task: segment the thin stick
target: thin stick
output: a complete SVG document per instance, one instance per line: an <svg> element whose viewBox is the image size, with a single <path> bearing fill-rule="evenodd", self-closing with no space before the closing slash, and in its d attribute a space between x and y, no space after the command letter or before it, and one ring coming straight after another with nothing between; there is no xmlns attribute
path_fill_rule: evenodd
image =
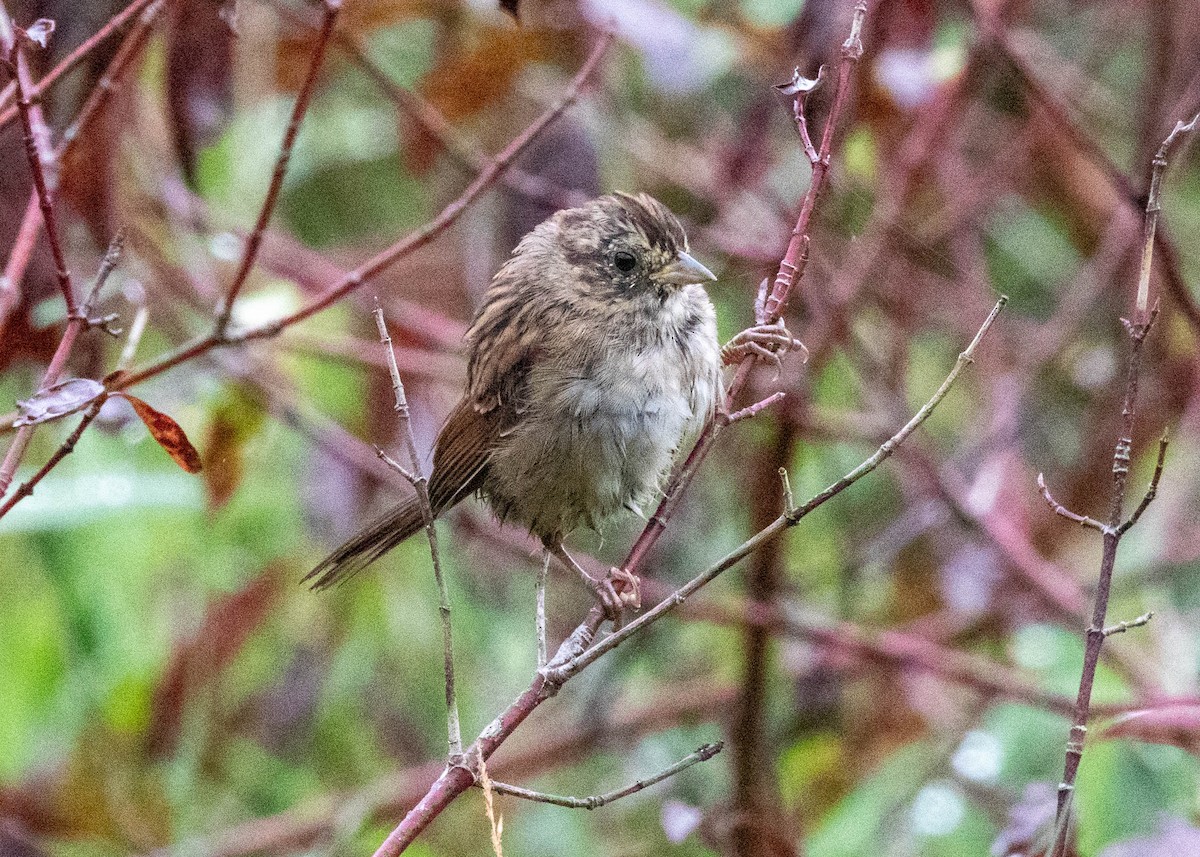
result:
<svg viewBox="0 0 1200 857"><path fill-rule="evenodd" d="M51 470L64 458L73 451L79 439L90 424L98 415L103 404L107 398L107 394L102 394L88 407L78 425L65 441L37 472L27 481L21 484L0 506L0 518L19 502L34 493L34 489Z"/></svg>
<svg viewBox="0 0 1200 857"><path fill-rule="evenodd" d="M1165 435L1160 438L1155 468L1149 486L1141 501L1129 518L1118 527L1118 533L1122 534L1135 525L1156 496L1159 482L1162 475L1165 463L1165 457L1168 445L1168 439Z"/></svg>
<svg viewBox="0 0 1200 857"><path fill-rule="evenodd" d="M134 0L123 10L112 18L99 30L83 42L33 86L29 88L30 99L38 99L60 78L78 65L88 54L147 6L160 0ZM6 127L18 113L15 105L7 105L0 113L0 129ZM9 101L14 88L10 84L4 91L0 101Z"/></svg>
<svg viewBox="0 0 1200 857"><path fill-rule="evenodd" d="M535 588L536 611L535 616L536 644L537 649L536 658L538 671L546 666L548 654L547 649L547 640L545 598L547 580L551 557L548 550L543 550L543 562L537 574Z"/></svg>
<svg viewBox="0 0 1200 857"><path fill-rule="evenodd" d="M573 676L640 630L675 609L693 594L768 540L800 522L807 515L872 471L895 451L932 413L949 391L965 367L972 362L974 352L1007 302L1007 297L1001 296L969 345L959 356L953 368L933 395L902 428L882 444L875 453L847 474L803 504L788 510L769 525L713 566L687 583L665 600L561 666L545 671L549 682L559 684Z"/></svg>
<svg viewBox="0 0 1200 857"><path fill-rule="evenodd" d="M237 270L217 314L214 335L219 339L224 336L238 295L256 261L266 228L273 214L299 131L313 94L316 80L327 50L341 6L341 0L324 0L325 10L317 40L304 80L296 98L275 165L268 191L244 250Z"/></svg>
<svg viewBox="0 0 1200 857"><path fill-rule="evenodd" d="M1199 113L1188 122L1178 121L1156 153L1145 210L1142 256L1132 322L1125 322L1130 348L1127 364L1120 433L1115 445L1111 467L1113 485L1091 623L1087 629L1084 656L1074 718L1066 745L1063 777L1058 788L1055 839L1051 857L1063 857L1066 851L1076 779L1084 748L1090 714L1093 685L1103 643L1107 636L1105 623L1117 551L1122 537L1128 529L1122 521L1137 408L1137 397L1144 342L1158 315L1157 301L1149 310L1149 284L1155 244L1155 232L1160 209L1161 181L1170 152L1183 135L1195 130L1200 120ZM1165 456L1165 444L1160 440L1158 464L1149 491L1128 523L1139 517L1156 490Z"/></svg>
<svg viewBox="0 0 1200 857"><path fill-rule="evenodd" d="M17 111L21 124L26 157L32 176L44 222L60 291L69 317L76 316L77 308L70 275L63 252L53 199L39 152L32 117L33 106L28 96L24 80L27 76L20 39L16 37L6 53L4 63L15 85Z"/></svg>
<svg viewBox="0 0 1200 857"><path fill-rule="evenodd" d="M698 763L711 759L723 749L723 742L714 742L703 745L695 751L659 773L647 778L639 780L625 787L598 795L583 797L561 796L539 792L495 781L490 782L491 789L496 792L535 802L546 803L566 808L592 810L641 791L666 779Z"/></svg>
<svg viewBox="0 0 1200 857"><path fill-rule="evenodd" d="M444 651L445 700L447 709L448 747L452 763L462 757L462 739L456 695L450 601L440 562L434 512L428 490L428 480L416 447L411 425L410 412L392 344L381 309L377 303L374 314L381 342L387 355L395 399L395 409L412 472L399 469L411 482L417 494L429 543L435 579L438 589Z"/></svg>
<svg viewBox="0 0 1200 857"><path fill-rule="evenodd" d="M1045 482L1044 474L1039 473L1037 479L1039 490L1048 506L1058 515L1082 526L1092 528L1103 534L1108 531L1108 527L1104 524L1087 516L1081 515L1068 509L1052 496Z"/></svg>

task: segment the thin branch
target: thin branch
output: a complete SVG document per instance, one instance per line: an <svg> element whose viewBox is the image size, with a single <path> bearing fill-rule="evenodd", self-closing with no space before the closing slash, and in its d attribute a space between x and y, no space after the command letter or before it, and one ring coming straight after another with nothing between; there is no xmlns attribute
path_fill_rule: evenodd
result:
<svg viewBox="0 0 1200 857"><path fill-rule="evenodd" d="M15 38L4 59L4 64L13 80L16 96L16 106L21 125L26 157L32 176L48 239L60 291L63 297L68 317L74 317L78 312L70 276L62 247L53 198L39 151L32 117L33 105L28 95L26 84L27 72L20 38Z"/></svg>
<svg viewBox="0 0 1200 857"><path fill-rule="evenodd" d="M1150 278L1157 226L1160 210L1161 180L1167 166L1170 153L1181 138L1195 130L1200 120L1200 112L1187 121L1178 121L1160 146L1153 159L1150 184L1145 211L1143 244L1135 307L1134 324L1145 324L1149 309Z"/></svg>
<svg viewBox="0 0 1200 857"><path fill-rule="evenodd" d="M767 408L781 401L786 397L786 393L782 391L777 391L762 400L728 415L725 421L727 425L731 425L742 420L753 417Z"/></svg>
<svg viewBox="0 0 1200 857"><path fill-rule="evenodd" d="M64 75L73 69L87 57L92 51L146 7L162 0L135 0L124 9L112 18L94 34L83 42L33 86L29 88L29 97L35 100L40 98ZM0 110L0 129L5 127L17 116L17 106L10 104ZM0 101L6 102L10 100L15 88L10 84L0 96Z"/></svg>
<svg viewBox="0 0 1200 857"><path fill-rule="evenodd" d="M15 504L34 493L34 489L51 470L63 459L72 452L83 433L98 415L103 404L107 398L107 394L102 394L87 408L79 424L64 442L37 472L27 481L23 483L8 497L0 504L0 517L7 513Z"/></svg>
<svg viewBox="0 0 1200 857"><path fill-rule="evenodd" d="M1066 852L1074 790L1091 711L1091 699L1095 676L1106 632L1105 624L1117 551L1122 537L1128 529L1122 521L1137 408L1137 398L1144 342L1155 322L1159 310L1157 301L1149 308L1149 273L1152 266L1157 222L1160 209L1161 180L1171 151L1182 136L1195 130L1200 121L1200 113L1187 122L1179 121L1161 144L1154 161L1150 189L1145 206L1142 257L1137 286L1133 320L1123 322L1131 344L1126 371L1120 431L1114 450L1111 469L1113 483L1108 520L1108 531L1105 535L1091 623L1086 631L1086 643L1074 718L1066 746L1063 777L1059 785L1056 815L1056 831L1052 857L1062 857ZM1153 497L1165 456L1164 442L1160 440L1158 464L1150 489L1130 520L1140 515Z"/></svg>
<svg viewBox="0 0 1200 857"><path fill-rule="evenodd" d="M1129 529L1136 524L1142 515L1156 496L1159 483L1163 472L1168 444L1168 439L1165 434L1160 438L1155 468L1147 490L1138 506L1128 519L1117 528L1119 534L1123 534Z"/></svg>
<svg viewBox="0 0 1200 857"><path fill-rule="evenodd" d="M325 56L341 6L341 0L324 0L325 11L315 47L304 80L296 97L265 199L241 257L238 268L218 311L214 332L215 337L219 339L224 337L237 297L256 261L267 225L273 214L299 131L313 94L317 77Z"/></svg>
<svg viewBox="0 0 1200 857"><path fill-rule="evenodd" d="M118 84L135 59L139 56L149 37L153 23L165 6L165 0L154 0L142 13L137 23L122 42L100 78L92 89L76 117L64 131L57 152L57 157L60 162L97 115L108 100L117 92Z"/></svg>
<svg viewBox="0 0 1200 857"><path fill-rule="evenodd" d="M1108 527L1104 524L1087 516L1080 515L1067 509L1052 496L1045 482L1044 474L1039 473L1037 479L1039 489L1045 501L1054 513L1080 525L1094 529L1102 534L1108 533Z"/></svg>
<svg viewBox="0 0 1200 857"><path fill-rule="evenodd" d="M900 430L882 444L876 452L849 473L800 506L790 509L719 562L690 581L662 602L564 664L546 669L547 682L560 685L631 636L676 608L692 595L768 540L800 522L807 515L872 471L895 451L932 413L949 391L965 367L972 362L975 350L989 330L1007 301L1007 297L1001 297L968 346L959 356L953 368L933 395Z"/></svg>
<svg viewBox="0 0 1200 857"><path fill-rule="evenodd" d="M867 9L866 0L860 0L855 4L849 37L843 45L836 89L823 132L818 160L813 166L811 181L803 199L787 249L781 262L773 285L762 304L761 318L756 318L757 324L773 324L781 318L791 292L803 276L808 257L809 229L816 203L827 182L834 134L849 103L851 74L862 54L861 32ZM639 535L621 567L632 572L642 563L663 532L683 494L723 428L721 421L712 419L703 430L685 461L670 481L658 506ZM744 361L738 367L726 394L729 402L735 401L748 382L755 361Z"/></svg>
<svg viewBox="0 0 1200 857"><path fill-rule="evenodd" d="M428 483L416 446L411 424L410 411L382 310L377 303L374 314L382 345L388 358L389 372L393 386L396 413L412 472L408 472L396 465L397 469L411 481L416 491L429 544L435 579L438 590L444 652L444 673L449 757L453 762L462 756L461 730L456 695L450 601L440 561L434 510L429 496ZM389 460L380 450L380 457Z"/></svg>
<svg viewBox="0 0 1200 857"><path fill-rule="evenodd" d="M535 802L551 804L565 808L593 810L643 790L664 780L698 763L711 759L723 749L723 742L714 742L703 745L695 751L657 774L637 781L623 788L597 795L580 798L543 793L495 781L490 781L490 787L495 792Z"/></svg>
<svg viewBox="0 0 1200 857"><path fill-rule="evenodd" d="M1103 629L1103 636L1106 638L1115 634L1123 633L1132 628L1141 627L1147 625L1155 615L1153 611L1150 611L1133 620L1123 621Z"/></svg>
<svg viewBox="0 0 1200 857"><path fill-rule="evenodd" d="M555 656L546 667L538 671L529 687L484 729L463 755L488 759L542 702L553 697L565 682L634 634L671 612L693 594L768 541L799 522L805 515L861 478L892 452L930 414L971 359L976 347L990 328L1003 304L1001 299L934 396L911 421L884 444L879 451L849 475L802 506L788 511L715 564L629 624L593 645L595 634L605 620L603 611L598 604L590 610L585 619L560 646ZM397 857L451 803L475 782L473 774L465 766L449 765L421 799L389 834L375 853L375 857Z"/></svg>
<svg viewBox="0 0 1200 857"><path fill-rule="evenodd" d="M536 139L539 134L579 98L583 85L597 67L615 37L612 31L605 31L588 59L574 78L565 95L515 138L475 180L431 221L346 274L299 310L274 321L233 335L217 336L209 334L187 343L120 381L120 388L125 389L206 353L216 347L273 337L281 331L322 311L402 258L428 243L455 223L475 200L494 184L499 174Z"/></svg>

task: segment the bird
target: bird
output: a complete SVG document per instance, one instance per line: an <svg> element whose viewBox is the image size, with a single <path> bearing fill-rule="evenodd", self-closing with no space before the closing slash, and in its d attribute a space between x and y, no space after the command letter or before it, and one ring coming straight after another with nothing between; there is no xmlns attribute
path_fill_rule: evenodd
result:
<svg viewBox="0 0 1200 857"><path fill-rule="evenodd" d="M542 541L546 551L580 576L612 618L628 606L638 606L638 578L617 567L600 579L587 572L563 547L563 538L580 526L595 528L622 511L636 514L659 493L679 450L724 403L723 366L730 361L786 349L793 340L781 326L750 329L724 349L719 344L714 308L702 284L717 277L688 252L688 241L679 219L663 204L649 195L617 192L553 214L526 234L493 278L466 333L468 365L466 390L437 435L427 493L435 517L471 495L481 496L500 520L518 523ZM415 495L373 520L316 565L303 580L322 590L353 576L425 526L423 512Z"/></svg>

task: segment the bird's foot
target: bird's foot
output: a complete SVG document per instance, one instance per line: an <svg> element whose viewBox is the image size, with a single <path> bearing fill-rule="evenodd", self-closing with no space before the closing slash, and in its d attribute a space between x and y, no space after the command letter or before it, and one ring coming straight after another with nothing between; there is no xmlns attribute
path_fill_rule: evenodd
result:
<svg viewBox="0 0 1200 857"><path fill-rule="evenodd" d="M722 348L722 360L725 365L739 364L747 359L759 359L774 363L778 372L782 368L781 357L793 348L798 346L806 362L808 357L808 349L802 342L791 335L781 318L773 324L756 325L740 332Z"/></svg>
<svg viewBox="0 0 1200 857"><path fill-rule="evenodd" d="M603 578L598 579L585 572L583 579L604 611L606 618L615 624L619 623L626 608L640 608L640 579L628 571L614 567Z"/></svg>

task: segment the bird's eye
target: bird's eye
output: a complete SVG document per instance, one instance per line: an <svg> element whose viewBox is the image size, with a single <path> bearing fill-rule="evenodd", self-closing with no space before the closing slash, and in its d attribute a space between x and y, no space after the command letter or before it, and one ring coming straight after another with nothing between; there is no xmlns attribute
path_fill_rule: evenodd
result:
<svg viewBox="0 0 1200 857"><path fill-rule="evenodd" d="M618 251L613 258L614 264L620 271L625 272L631 271L636 265L636 258L632 253L625 251Z"/></svg>

